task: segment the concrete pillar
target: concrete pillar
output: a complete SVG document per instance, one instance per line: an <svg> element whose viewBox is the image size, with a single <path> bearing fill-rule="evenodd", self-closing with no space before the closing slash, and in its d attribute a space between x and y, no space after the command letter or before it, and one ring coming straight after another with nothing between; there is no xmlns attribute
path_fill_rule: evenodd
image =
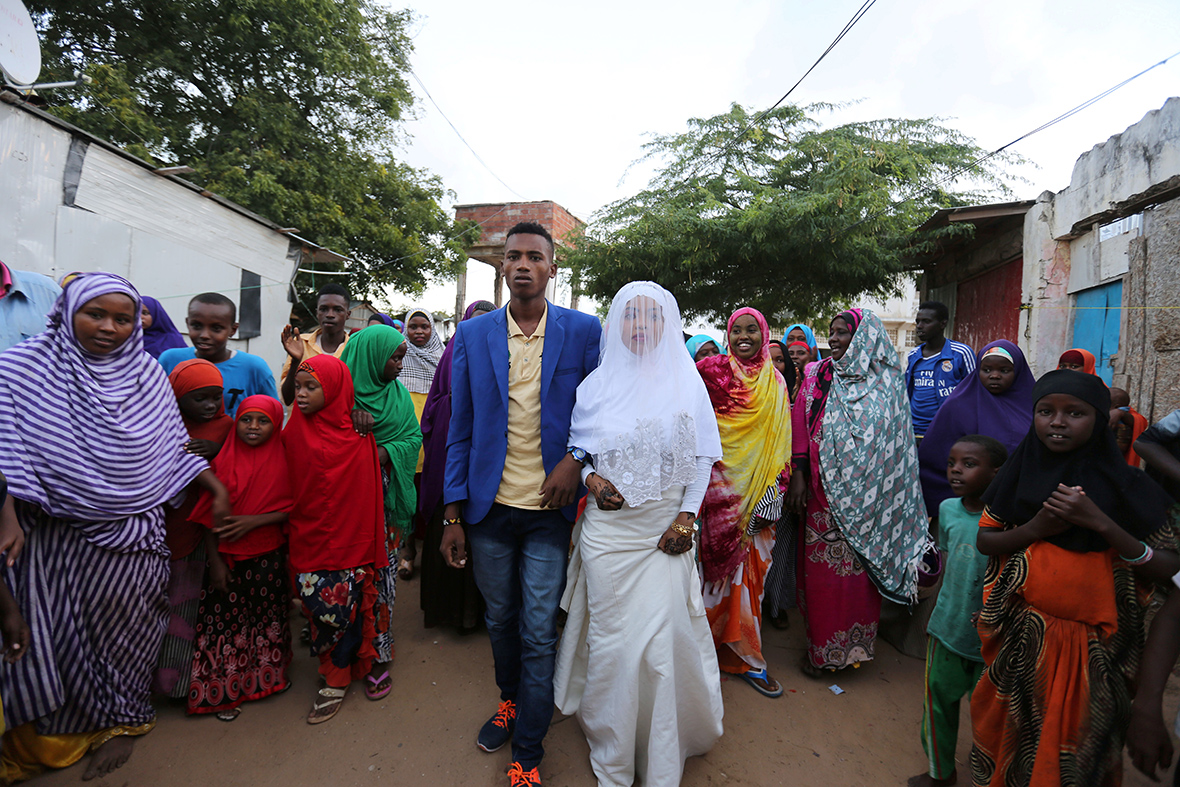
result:
<svg viewBox="0 0 1180 787"><path fill-rule="evenodd" d="M501 268L497 267L495 271L494 284L494 304L498 309L502 304L502 292L503 274Z"/></svg>
<svg viewBox="0 0 1180 787"><path fill-rule="evenodd" d="M458 276L456 280L456 297L454 317L456 326L462 318L466 308L466 283L467 279L466 268L466 261L462 271Z"/></svg>

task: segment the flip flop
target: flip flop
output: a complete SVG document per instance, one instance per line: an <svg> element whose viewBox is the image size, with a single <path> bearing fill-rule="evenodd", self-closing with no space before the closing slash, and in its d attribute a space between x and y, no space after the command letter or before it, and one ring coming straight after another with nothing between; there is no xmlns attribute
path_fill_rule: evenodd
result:
<svg viewBox="0 0 1180 787"><path fill-rule="evenodd" d="M749 670L743 673L736 675L746 682L757 691L764 696L771 698L779 698L783 693L783 687L775 680L769 677L767 670L764 668L760 670Z"/></svg>
<svg viewBox="0 0 1180 787"><path fill-rule="evenodd" d="M345 688L334 688L325 686L319 689L317 693L325 701L313 703L313 707L307 718L307 724L318 724L328 721L337 714L347 692ZM330 712L323 715L313 715L322 710L329 710Z"/></svg>
<svg viewBox="0 0 1180 787"><path fill-rule="evenodd" d="M218 719L224 722L233 722L240 714L240 709L235 707L235 708L219 711L215 714Z"/></svg>
<svg viewBox="0 0 1180 787"><path fill-rule="evenodd" d="M376 701L385 698L391 692L392 686L392 682L388 670L381 672L381 675L375 678L371 674L365 677L367 684L364 689L365 695L369 700ZM387 680L389 681L383 689L378 687Z"/></svg>

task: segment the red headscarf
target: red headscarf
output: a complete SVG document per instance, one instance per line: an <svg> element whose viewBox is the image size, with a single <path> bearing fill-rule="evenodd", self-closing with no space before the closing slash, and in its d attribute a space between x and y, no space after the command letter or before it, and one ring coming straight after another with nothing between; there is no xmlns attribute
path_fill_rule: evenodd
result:
<svg viewBox="0 0 1180 787"><path fill-rule="evenodd" d="M240 438L235 429L212 464L213 471L229 492L233 513L237 515L265 514L280 511L289 512L293 504L288 465L281 434L283 410L280 401L265 395L256 395L245 398L236 413L239 420L247 413L256 412L267 416L274 425L275 430L267 441L257 446L251 446ZM279 548L286 541L282 525L276 524L256 528L235 542L219 542L218 552L240 558L258 557ZM189 519L212 528L211 496L204 492Z"/></svg>
<svg viewBox="0 0 1180 787"><path fill-rule="evenodd" d="M284 430L283 439L295 501L289 517L290 563L295 572L349 569L368 565L387 567L383 499L375 439L372 435L360 436L352 427L351 412L354 407L354 388L347 365L332 355L317 355L300 363L297 371L309 371L322 385L326 406L308 417L295 407Z"/></svg>
<svg viewBox="0 0 1180 787"><path fill-rule="evenodd" d="M204 359L192 359L179 363L168 376L177 400L185 395L199 389L209 387L224 388L222 375L214 364ZM198 421L192 420L182 414L184 424L191 438L223 443L234 421L224 413L224 402L219 399L219 407L216 415L211 421Z"/></svg>

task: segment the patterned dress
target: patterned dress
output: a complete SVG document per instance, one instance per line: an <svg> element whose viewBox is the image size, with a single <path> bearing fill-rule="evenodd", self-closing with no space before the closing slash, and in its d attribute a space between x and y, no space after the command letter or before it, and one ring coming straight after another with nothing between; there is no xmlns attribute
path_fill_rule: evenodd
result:
<svg viewBox="0 0 1180 787"><path fill-rule="evenodd" d="M807 639L807 656L814 667L838 669L873 658L881 607L881 596L854 550L843 535L833 516L823 485L820 463L820 447L827 389L832 377L832 360L826 359L808 365L802 389L793 407L793 447L795 471L807 473L809 497L799 541L798 603L804 619Z"/></svg>

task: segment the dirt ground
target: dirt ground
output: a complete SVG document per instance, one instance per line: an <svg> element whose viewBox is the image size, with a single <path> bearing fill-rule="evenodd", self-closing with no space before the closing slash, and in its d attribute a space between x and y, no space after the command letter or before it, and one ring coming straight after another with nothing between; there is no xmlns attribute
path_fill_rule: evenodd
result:
<svg viewBox="0 0 1180 787"><path fill-rule="evenodd" d="M315 663L302 649L292 667L293 689L281 695L245 705L239 719L229 724L208 716L188 718L178 706L161 706L157 728L139 741L128 765L106 778L89 783L101 787L156 787L170 785L281 787L424 784L471 787L505 787L510 746L490 755L475 748L475 736L498 702L489 643L483 630L463 637L449 629L424 630L418 604L420 581L399 582L394 622L397 649L393 693L381 702L369 702L355 683L339 714L328 723L312 727L304 722L316 685ZM922 698L923 661L903 656L881 640L875 662L824 681L804 677L796 667L803 653L802 622L793 614L789 631L768 630L764 647L771 671L785 686L783 698L764 699L741 681L724 679L725 734L709 754L689 760L682 784L688 787L723 785L816 785L820 787L899 786L926 767L918 735ZM540 772L546 787L594 787L585 739L575 719L555 714ZM78 784L84 763L33 779L35 787ZM965 763L970 735L965 706L959 744L960 784L970 784ZM1171 720L1180 702L1180 683L1173 677L1164 709ZM1151 783L1127 764L1126 786L1143 787ZM828 689L834 682L845 691L838 696Z"/></svg>

